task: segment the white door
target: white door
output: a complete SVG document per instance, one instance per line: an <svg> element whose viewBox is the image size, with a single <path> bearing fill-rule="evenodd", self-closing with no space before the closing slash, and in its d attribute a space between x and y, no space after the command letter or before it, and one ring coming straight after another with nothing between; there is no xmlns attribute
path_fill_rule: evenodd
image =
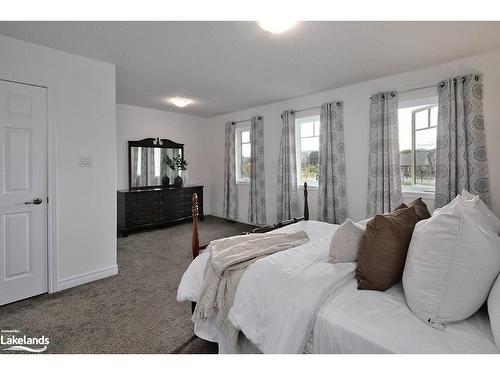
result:
<svg viewBox="0 0 500 375"><path fill-rule="evenodd" d="M0 305L48 292L47 237L47 104L46 88L10 82L0 80Z"/></svg>

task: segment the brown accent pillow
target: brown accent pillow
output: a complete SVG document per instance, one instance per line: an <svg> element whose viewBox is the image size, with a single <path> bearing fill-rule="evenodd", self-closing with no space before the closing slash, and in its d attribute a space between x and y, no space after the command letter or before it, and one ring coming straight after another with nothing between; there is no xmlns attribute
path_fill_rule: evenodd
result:
<svg viewBox="0 0 500 375"><path fill-rule="evenodd" d="M368 222L361 242L356 273L358 284L358 289L363 289L385 291L400 280L402 276L406 259L408 248L412 235L415 224L419 221L415 207L402 208L390 213L382 215L377 215Z"/></svg>
<svg viewBox="0 0 500 375"><path fill-rule="evenodd" d="M414 207L418 218L419 218L419 221L427 219L431 217L431 215L426 205L422 200L422 198L419 198L408 204L408 207Z"/></svg>
<svg viewBox="0 0 500 375"><path fill-rule="evenodd" d="M404 203L402 203L394 210L390 212L393 212L400 209L404 208L408 208L408 206Z"/></svg>

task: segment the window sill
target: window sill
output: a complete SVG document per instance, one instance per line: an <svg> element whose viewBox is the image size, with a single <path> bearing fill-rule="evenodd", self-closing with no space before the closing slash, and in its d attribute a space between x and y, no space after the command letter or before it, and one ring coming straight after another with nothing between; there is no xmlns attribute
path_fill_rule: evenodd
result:
<svg viewBox="0 0 500 375"><path fill-rule="evenodd" d="M239 185L247 185L247 187L250 183L250 181L236 181L236 184Z"/></svg>
<svg viewBox="0 0 500 375"><path fill-rule="evenodd" d="M308 183L307 188L309 190L318 190L318 185L312 185ZM301 190L305 189L304 188L303 183L302 184L298 184L298 188Z"/></svg>
<svg viewBox="0 0 500 375"><path fill-rule="evenodd" d="M415 189L403 189L402 192L402 196L411 198L416 197L416 198L420 197L429 199L433 199L435 196L435 192L431 191L426 191Z"/></svg>

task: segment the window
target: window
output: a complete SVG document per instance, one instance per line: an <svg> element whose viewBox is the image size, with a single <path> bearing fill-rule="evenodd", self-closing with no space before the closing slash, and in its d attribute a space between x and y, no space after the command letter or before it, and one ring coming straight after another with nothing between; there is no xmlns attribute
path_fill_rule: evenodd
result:
<svg viewBox="0 0 500 375"><path fill-rule="evenodd" d="M437 125L438 106L436 97L420 99L400 103L398 112L401 182L403 191L410 191L412 190L433 192L435 187L436 165L436 147Z"/></svg>
<svg viewBox="0 0 500 375"><path fill-rule="evenodd" d="M295 123L296 129L296 143L297 165L297 179L299 184L301 185L305 182L313 186L317 186L319 175L319 144L320 122L320 115L315 115L296 119Z"/></svg>
<svg viewBox="0 0 500 375"><path fill-rule="evenodd" d="M250 130L249 128L237 128L235 133L236 135L236 178L237 182L249 182L250 180L251 153Z"/></svg>

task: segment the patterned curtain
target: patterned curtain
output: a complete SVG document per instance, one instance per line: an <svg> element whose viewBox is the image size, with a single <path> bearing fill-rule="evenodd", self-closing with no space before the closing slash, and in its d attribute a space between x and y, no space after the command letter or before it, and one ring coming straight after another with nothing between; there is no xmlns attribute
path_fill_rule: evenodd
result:
<svg viewBox="0 0 500 375"><path fill-rule="evenodd" d="M371 96L370 123L369 164L367 206L367 213L368 217L394 210L401 202L400 156L399 151L398 112L398 101L397 94L393 92L381 92Z"/></svg>
<svg viewBox="0 0 500 375"><path fill-rule="evenodd" d="M230 122L225 122L225 152L224 175L224 188L223 211L223 217L230 219L236 219L237 215L237 206L238 202L236 181L235 152L235 126Z"/></svg>
<svg viewBox="0 0 500 375"><path fill-rule="evenodd" d="M321 105L320 125L319 169L318 204L318 220L330 223L343 223L347 216L347 210L345 180L345 162L344 139L343 110L343 102L334 102Z"/></svg>
<svg viewBox="0 0 500 375"><path fill-rule="evenodd" d="M251 117L251 124L250 137L251 145L251 160L249 198L248 221L255 224L266 224L265 179L264 156L264 132L263 119L262 115L257 117Z"/></svg>
<svg viewBox="0 0 500 375"><path fill-rule="evenodd" d="M295 111L285 111L281 116L283 125L280 144L278 172L277 215L278 222L298 216L297 173L295 139Z"/></svg>
<svg viewBox="0 0 500 375"><path fill-rule="evenodd" d="M439 208L447 204L459 194L463 188L478 196L489 206L490 202L489 183L487 165L487 160L482 102L482 76L470 74L466 76L444 81L438 87L438 118L436 164L436 178L435 207Z"/></svg>

